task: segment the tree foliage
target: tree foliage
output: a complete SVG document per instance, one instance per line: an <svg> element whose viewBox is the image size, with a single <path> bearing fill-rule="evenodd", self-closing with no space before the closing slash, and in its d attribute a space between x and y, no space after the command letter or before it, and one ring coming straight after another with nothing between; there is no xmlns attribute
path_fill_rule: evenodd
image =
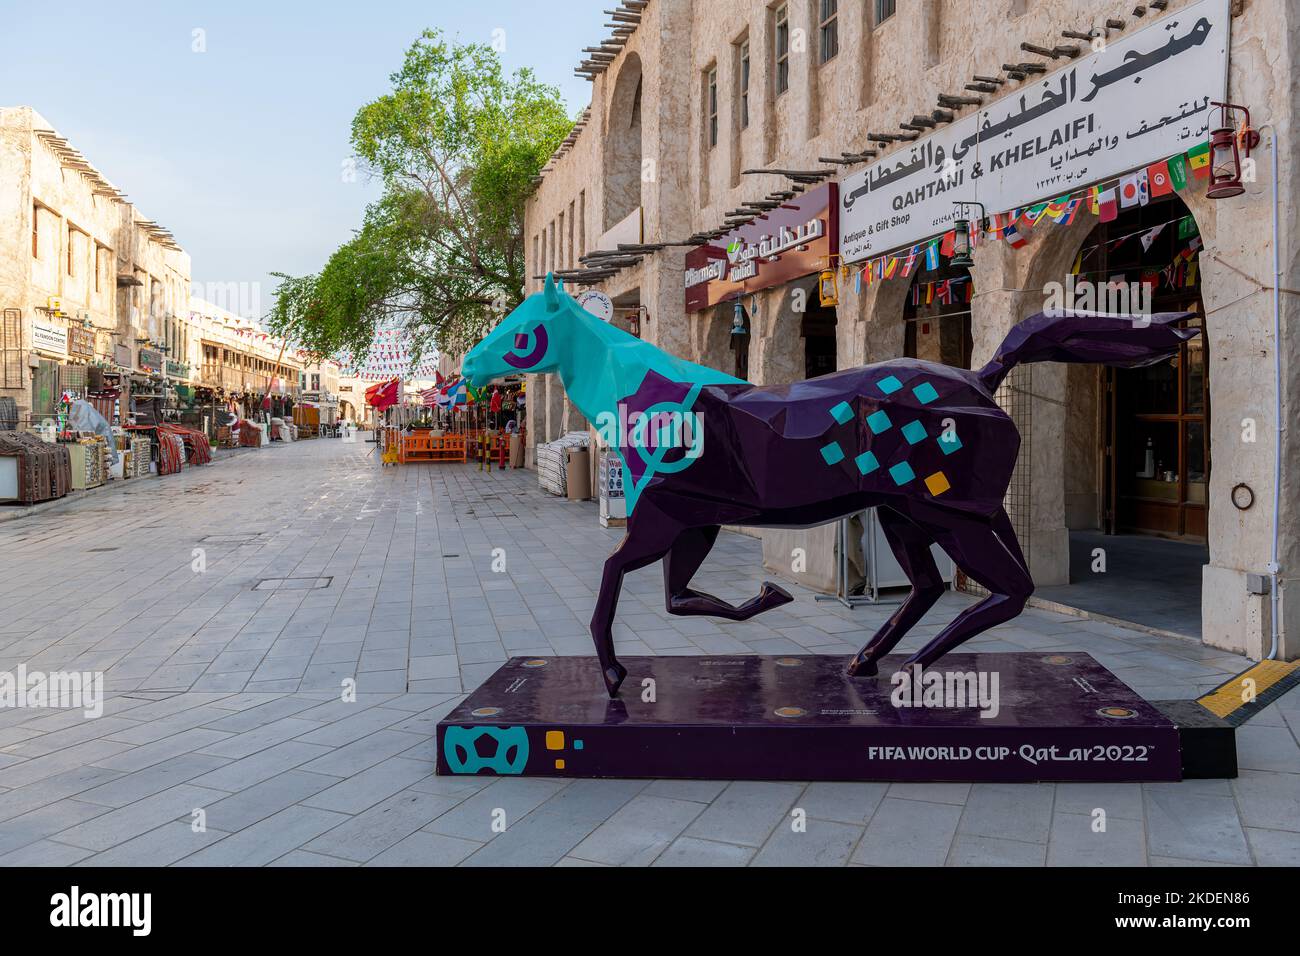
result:
<svg viewBox="0 0 1300 956"><path fill-rule="evenodd" d="M361 228L333 254L318 274L296 277L275 273L281 281L269 320L273 330L316 352L365 356L379 328L406 327L418 351L434 345L448 351L462 351L485 332L493 316L522 302L525 287L523 209L534 179L572 125L556 88L539 82L529 69L506 76L496 52L489 45L448 43L438 31L425 31L407 52L401 69L390 77L391 91L361 108L352 122L351 141L356 154L383 183L382 197L368 206Z"/></svg>

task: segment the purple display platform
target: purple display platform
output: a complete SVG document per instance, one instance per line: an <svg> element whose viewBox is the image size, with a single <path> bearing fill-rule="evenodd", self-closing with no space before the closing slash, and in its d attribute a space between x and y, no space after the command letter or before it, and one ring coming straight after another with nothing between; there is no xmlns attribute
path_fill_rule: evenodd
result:
<svg viewBox="0 0 1300 956"><path fill-rule="evenodd" d="M1085 653L949 654L935 672L998 676L998 713L986 719L977 708L899 707L891 677L906 658L885 658L878 678L848 678L846 657L662 657L626 659L629 676L619 700L608 699L595 658L512 659L437 726L439 774L767 780L1027 782L1044 781L1172 781L1181 780L1180 735L1176 724Z"/></svg>

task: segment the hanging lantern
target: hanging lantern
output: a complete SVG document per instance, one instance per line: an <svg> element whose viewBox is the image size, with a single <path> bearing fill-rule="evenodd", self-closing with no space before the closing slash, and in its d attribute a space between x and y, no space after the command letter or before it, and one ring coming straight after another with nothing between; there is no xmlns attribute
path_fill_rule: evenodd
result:
<svg viewBox="0 0 1300 956"><path fill-rule="evenodd" d="M821 306L825 308L833 307L838 304L838 275L839 271L832 261L829 268L821 272L819 278L819 296ZM832 256L832 260L836 257Z"/></svg>
<svg viewBox="0 0 1300 956"><path fill-rule="evenodd" d="M1207 197L1213 199L1225 199L1241 195L1245 190L1242 181L1242 167L1239 146L1243 149L1247 158L1259 142L1259 134L1250 127L1250 117L1248 108L1228 103L1211 103L1221 108L1221 124L1210 133L1210 181L1207 191ZM1233 127L1232 114L1237 109L1245 113L1245 120L1239 132Z"/></svg>
<svg viewBox="0 0 1300 956"><path fill-rule="evenodd" d="M954 224L954 238L950 260L950 266L969 268L973 266L973 261L971 257L970 230L970 222L965 219L959 219Z"/></svg>
<svg viewBox="0 0 1300 956"><path fill-rule="evenodd" d="M953 204L960 207L962 216L954 224L954 235L953 250L949 260L951 266L961 268L971 268L974 264L971 254L972 246L971 240L972 228L978 229L982 227L985 215L985 207L980 203L973 201L958 201ZM966 216L966 209L968 205L980 206L981 218L974 225Z"/></svg>
<svg viewBox="0 0 1300 956"><path fill-rule="evenodd" d="M748 331L745 325L745 318L740 296L735 301L735 307L733 317L733 326L731 332L732 338L747 335Z"/></svg>

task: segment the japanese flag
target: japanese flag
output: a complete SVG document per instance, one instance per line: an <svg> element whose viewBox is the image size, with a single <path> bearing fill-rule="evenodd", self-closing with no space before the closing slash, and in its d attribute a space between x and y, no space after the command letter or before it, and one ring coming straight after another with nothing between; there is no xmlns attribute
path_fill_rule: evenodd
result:
<svg viewBox="0 0 1300 956"><path fill-rule="evenodd" d="M1124 177L1121 181L1119 191L1121 208L1127 208L1136 205L1147 206L1149 199L1149 188L1147 171L1144 169Z"/></svg>

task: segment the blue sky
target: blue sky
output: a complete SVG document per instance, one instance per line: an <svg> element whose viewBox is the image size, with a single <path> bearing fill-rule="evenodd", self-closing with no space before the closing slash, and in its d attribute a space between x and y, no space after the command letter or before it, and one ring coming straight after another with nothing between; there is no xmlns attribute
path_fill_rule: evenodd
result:
<svg viewBox="0 0 1300 956"><path fill-rule="evenodd" d="M190 254L196 283L260 283L261 312L271 308L273 271L300 274L315 271L360 222L365 204L378 193L374 183L343 181L350 122L358 107L387 90L387 77L400 66L403 52L425 27L437 27L467 42L492 42L495 30L504 30L506 69L528 66L561 90L572 113L587 105L591 85L572 74L583 49L607 35L602 0L568 0L560 5L514 0L480 0L476 3L402 0L359 2L280 0L165 3L145 0L126 6L80 0L57 4L23 0L0 0L0 105L31 105L138 205L140 212L171 230ZM207 52L193 52L195 29L203 29Z"/></svg>

